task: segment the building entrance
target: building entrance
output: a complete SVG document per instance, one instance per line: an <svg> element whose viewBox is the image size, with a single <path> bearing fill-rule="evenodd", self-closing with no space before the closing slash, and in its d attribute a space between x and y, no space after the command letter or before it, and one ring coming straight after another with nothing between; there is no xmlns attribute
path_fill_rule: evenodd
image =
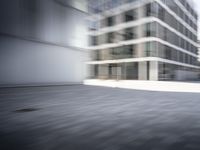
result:
<svg viewBox="0 0 200 150"><path fill-rule="evenodd" d="M117 64L109 64L108 68L109 70L109 79L111 79L120 80L122 76L122 71L121 66L120 66Z"/></svg>

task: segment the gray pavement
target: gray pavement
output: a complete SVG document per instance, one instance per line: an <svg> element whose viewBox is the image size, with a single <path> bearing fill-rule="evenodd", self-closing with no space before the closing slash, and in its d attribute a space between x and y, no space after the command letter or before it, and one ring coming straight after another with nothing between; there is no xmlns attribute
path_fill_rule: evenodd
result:
<svg viewBox="0 0 200 150"><path fill-rule="evenodd" d="M153 92L122 89L79 85L73 86L29 87L25 88L0 88L0 150L200 150L200 94L190 93Z"/></svg>

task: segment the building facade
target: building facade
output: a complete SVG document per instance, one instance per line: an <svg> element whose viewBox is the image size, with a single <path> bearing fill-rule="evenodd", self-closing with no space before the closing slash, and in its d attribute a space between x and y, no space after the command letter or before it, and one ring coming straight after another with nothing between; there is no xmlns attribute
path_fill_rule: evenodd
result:
<svg viewBox="0 0 200 150"><path fill-rule="evenodd" d="M89 2L89 9L91 13L89 28L91 59L88 63L90 75L89 78L96 79L108 79L131 80L189 80L198 78L199 70L198 61L197 24L198 17L196 12L188 1L184 0L123 0L125 1L117 0L105 0L95 3Z"/></svg>
<svg viewBox="0 0 200 150"><path fill-rule="evenodd" d="M88 58L89 54L87 48L87 25L86 18L88 14L87 11L87 3L83 0L9 0L0 0L0 16L1 20L0 25L0 87L21 86L30 86L70 84L80 84L86 77L86 68L85 62Z"/></svg>
<svg viewBox="0 0 200 150"><path fill-rule="evenodd" d="M200 64L200 41L198 41L198 60Z"/></svg>

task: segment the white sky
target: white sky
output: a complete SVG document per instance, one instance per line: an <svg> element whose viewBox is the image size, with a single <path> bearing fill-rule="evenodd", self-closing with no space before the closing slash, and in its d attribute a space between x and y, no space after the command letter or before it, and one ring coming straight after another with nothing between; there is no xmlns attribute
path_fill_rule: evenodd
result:
<svg viewBox="0 0 200 150"><path fill-rule="evenodd" d="M199 18L198 24L199 30L198 35L198 39L200 39L200 0L193 0L194 4L196 5L194 6L197 12L198 12Z"/></svg>

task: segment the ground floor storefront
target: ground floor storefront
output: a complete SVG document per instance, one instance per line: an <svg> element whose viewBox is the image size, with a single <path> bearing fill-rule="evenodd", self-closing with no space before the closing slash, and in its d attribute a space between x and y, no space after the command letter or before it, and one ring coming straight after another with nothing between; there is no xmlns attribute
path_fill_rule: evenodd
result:
<svg viewBox="0 0 200 150"><path fill-rule="evenodd" d="M92 79L105 79L124 80L150 80L154 81L161 80L197 80L199 77L199 69L195 68L178 65L163 62L155 61L145 61L141 62L130 62L116 63L96 64L90 64L89 67L89 78Z"/></svg>

